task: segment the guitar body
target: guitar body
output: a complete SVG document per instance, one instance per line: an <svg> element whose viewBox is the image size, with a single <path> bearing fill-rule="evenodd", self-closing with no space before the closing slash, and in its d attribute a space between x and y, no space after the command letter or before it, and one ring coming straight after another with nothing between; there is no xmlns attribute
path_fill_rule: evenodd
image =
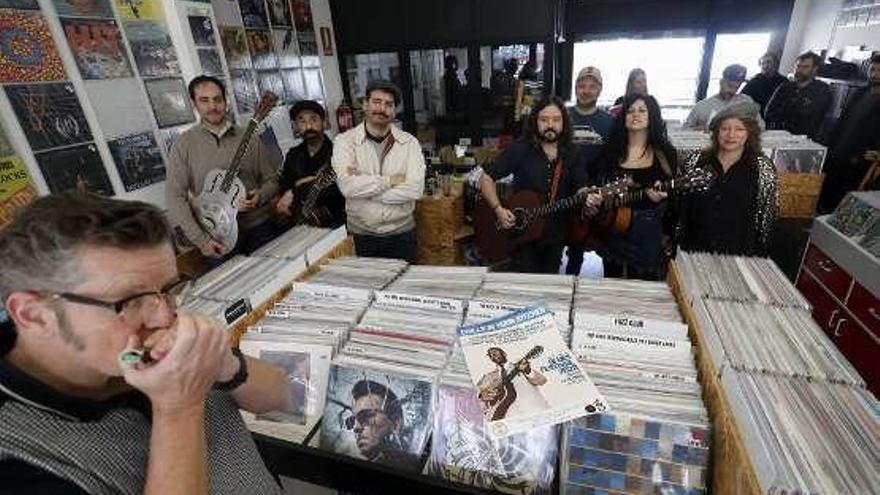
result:
<svg viewBox="0 0 880 495"><path fill-rule="evenodd" d="M475 234L475 242L483 258L490 262L496 262L509 258L516 246L522 243L536 240L542 237L546 222L543 218L530 218L524 209L538 207L544 203L544 198L542 194L529 190L524 190L510 193L503 199L502 204L513 212L517 219L514 227L508 230L502 230L498 228L496 215L485 200L481 199L475 205L473 215Z"/></svg>
<svg viewBox="0 0 880 495"><path fill-rule="evenodd" d="M223 254L229 252L236 244L238 237L238 229L237 218L239 201L246 196L246 188L239 178L234 177L228 191L224 192L220 186L224 179L227 171L219 169L214 169L207 174L202 192L190 201L194 216L199 223L212 238L223 244L224 248Z"/></svg>

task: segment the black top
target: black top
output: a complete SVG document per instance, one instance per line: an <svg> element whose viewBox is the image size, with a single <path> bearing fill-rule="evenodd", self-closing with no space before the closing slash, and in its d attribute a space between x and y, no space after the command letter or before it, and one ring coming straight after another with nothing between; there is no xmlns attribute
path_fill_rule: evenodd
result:
<svg viewBox="0 0 880 495"><path fill-rule="evenodd" d="M880 94L872 93L868 87L857 90L849 100L835 129L831 144L831 153L837 159L849 164L853 159L859 161L866 150L880 148Z"/></svg>
<svg viewBox="0 0 880 495"><path fill-rule="evenodd" d="M293 188L294 194L294 200L300 207L306 199L312 186L311 182L304 183L297 187L293 187L297 181L305 177L313 176L325 165L329 164L332 156L333 142L324 134L324 140L318 152L313 156L309 154L307 145L305 141L288 151L279 180L279 189L282 195ZM345 199L335 182L326 187L320 194L316 203L317 207L326 209L329 213L329 220L321 227L338 227L346 223L345 208Z"/></svg>
<svg viewBox="0 0 880 495"><path fill-rule="evenodd" d="M681 246L685 251L701 251L737 255L755 255L758 244L758 233L755 227L753 205L757 204L758 184L758 168L749 157L744 156L724 173L721 165L715 156L701 167L711 167L717 177L708 190L688 196L685 200L689 206L684 212L684 228Z"/></svg>
<svg viewBox="0 0 880 495"><path fill-rule="evenodd" d="M785 83L789 80L777 72L773 75L769 77L761 73L756 75L746 83L741 92L751 97L760 106L762 114L773 93L781 84Z"/></svg>
<svg viewBox="0 0 880 495"><path fill-rule="evenodd" d="M34 404L45 409L52 410L74 421L88 422L98 420L111 411L118 408L130 408L140 412L146 416L150 415L151 407L148 398L139 391L131 391L104 401L95 401L69 396L55 390L20 370L0 356L0 407L7 402L12 401ZM76 494L85 493L80 487L39 467L16 460L2 460L0 464L0 494ZM11 321L0 323L0 334L7 336L15 332Z"/></svg>
<svg viewBox="0 0 880 495"><path fill-rule="evenodd" d="M806 135L812 139L816 138L826 113L831 104L832 96L828 85L822 81L814 80L801 89L796 82L791 81L780 85L772 96L765 109L765 118L768 129L783 129L798 135Z"/></svg>
<svg viewBox="0 0 880 495"><path fill-rule="evenodd" d="M664 181L668 179L656 155L656 154L650 167L633 169L622 167L618 165L617 170L619 175L627 175L631 177L633 182L632 188L635 189L647 188L652 186L658 181ZM657 203L655 203L646 196L630 205L631 209L650 209L656 207Z"/></svg>

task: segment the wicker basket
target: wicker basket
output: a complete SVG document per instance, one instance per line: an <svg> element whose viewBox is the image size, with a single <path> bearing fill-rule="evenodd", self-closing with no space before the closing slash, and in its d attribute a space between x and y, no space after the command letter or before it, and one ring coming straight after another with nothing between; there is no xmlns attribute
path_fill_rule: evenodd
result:
<svg viewBox="0 0 880 495"><path fill-rule="evenodd" d="M417 244L417 252L416 261L421 264L444 265L456 265L462 262L456 242L456 237L462 229L464 218L464 202L462 196L441 196L437 197L425 196L417 202L415 213Z"/></svg>
<svg viewBox="0 0 880 495"><path fill-rule="evenodd" d="M778 179L779 185L779 197L780 201L779 216L783 218L812 218L814 213L825 175L815 174L788 173L779 175Z"/></svg>

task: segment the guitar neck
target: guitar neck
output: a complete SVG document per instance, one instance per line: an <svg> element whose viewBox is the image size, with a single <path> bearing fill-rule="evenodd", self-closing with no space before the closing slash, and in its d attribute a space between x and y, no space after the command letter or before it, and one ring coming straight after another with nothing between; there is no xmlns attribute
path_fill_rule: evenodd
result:
<svg viewBox="0 0 880 495"><path fill-rule="evenodd" d="M616 207L624 206L645 199L647 196L647 191L653 187L649 187L629 191L612 197L612 204ZM673 178L661 183L657 190L663 192L670 192L675 190L676 186L676 179Z"/></svg>
<svg viewBox="0 0 880 495"><path fill-rule="evenodd" d="M318 197L323 190L335 181L335 173L329 164L322 167L322 169L318 172L318 176L313 183L311 188L303 204L303 209L311 209L317 201Z"/></svg>
<svg viewBox="0 0 880 495"><path fill-rule="evenodd" d="M259 123L256 119L251 119L238 146L231 162L227 170L220 188L224 193L228 191L234 180L238 175L244 156L248 149L252 138Z"/></svg>

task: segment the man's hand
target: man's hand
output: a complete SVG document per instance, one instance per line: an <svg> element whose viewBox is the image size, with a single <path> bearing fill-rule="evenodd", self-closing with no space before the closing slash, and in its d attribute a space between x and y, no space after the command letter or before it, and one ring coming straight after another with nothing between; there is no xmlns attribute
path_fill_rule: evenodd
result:
<svg viewBox="0 0 880 495"><path fill-rule="evenodd" d="M406 174L395 174L391 176L390 177L390 183L392 187L394 187L404 183L406 180Z"/></svg>
<svg viewBox="0 0 880 495"><path fill-rule="evenodd" d="M276 203L276 210L280 213L284 215L290 215L290 208L292 204L294 196L293 195L293 190L289 190L280 197Z"/></svg>
<svg viewBox="0 0 880 495"><path fill-rule="evenodd" d="M216 258L221 256L225 247L222 243L214 239L210 239L200 247L200 250L204 255L212 258Z"/></svg>
<svg viewBox="0 0 880 495"><path fill-rule="evenodd" d="M660 181L656 181L652 188L648 189L646 193L649 199L654 203L658 203L664 200L668 197L668 194L659 190L660 185L661 185Z"/></svg>
<svg viewBox="0 0 880 495"><path fill-rule="evenodd" d="M522 361L518 363L517 362L516 368L518 371L522 373L527 375L531 373L531 369L530 364L528 361Z"/></svg>
<svg viewBox="0 0 880 495"><path fill-rule="evenodd" d="M171 328L157 339L157 347L161 341L167 346L169 339L174 339L166 353L156 353L162 357L154 363L122 364L125 381L148 396L154 409L174 411L200 407L214 384L226 369L230 353L227 331L215 321L206 317L180 313ZM138 337L131 336L128 343L129 349L138 347Z"/></svg>
<svg viewBox="0 0 880 495"><path fill-rule="evenodd" d="M590 193L586 195L584 204L584 208L582 210L582 215L587 218L591 218L598 214L600 207L603 201L603 196L598 193Z"/></svg>
<svg viewBox="0 0 880 495"><path fill-rule="evenodd" d="M258 205L260 197L259 190L251 190L253 191L248 191L246 197L240 199L238 207L239 211L244 212L250 211Z"/></svg>
<svg viewBox="0 0 880 495"><path fill-rule="evenodd" d="M516 218L514 214L509 210L500 205L498 205L495 210L495 212L499 225L504 229L509 229L513 227L515 223Z"/></svg>
<svg viewBox="0 0 880 495"><path fill-rule="evenodd" d="M866 150L863 156L865 161L870 162L880 161L880 150Z"/></svg>
<svg viewBox="0 0 880 495"><path fill-rule="evenodd" d="M492 402L498 399L500 395L500 387L490 387L492 386L481 389L479 393L479 398L484 401L488 402Z"/></svg>

